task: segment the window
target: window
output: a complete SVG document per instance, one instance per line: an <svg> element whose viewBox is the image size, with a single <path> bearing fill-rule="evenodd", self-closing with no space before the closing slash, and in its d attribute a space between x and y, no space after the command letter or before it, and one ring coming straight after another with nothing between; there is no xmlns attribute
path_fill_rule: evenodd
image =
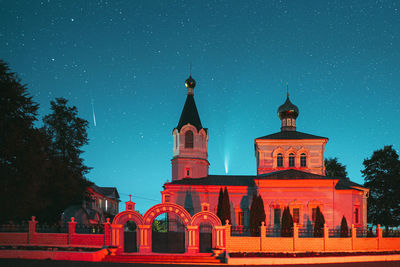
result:
<svg viewBox="0 0 400 267"><path fill-rule="evenodd" d="M359 224L359 209L357 208L356 207L354 212L355 216L355 224Z"/></svg>
<svg viewBox="0 0 400 267"><path fill-rule="evenodd" d="M239 226L243 226L244 224L244 213L245 212L242 211L238 212L238 224Z"/></svg>
<svg viewBox="0 0 400 267"><path fill-rule="evenodd" d="M184 174L185 178L187 178L191 177L191 169L189 168L185 168L185 173Z"/></svg>
<svg viewBox="0 0 400 267"><path fill-rule="evenodd" d="M164 202L168 203L169 201L170 203L170 195L165 195L164 198Z"/></svg>
<svg viewBox="0 0 400 267"><path fill-rule="evenodd" d="M317 208L312 208L312 223L315 223L316 219L316 216Z"/></svg>
<svg viewBox="0 0 400 267"><path fill-rule="evenodd" d="M283 167L283 156L280 152L277 156L277 167Z"/></svg>
<svg viewBox="0 0 400 267"><path fill-rule="evenodd" d="M302 153L300 157L300 166L302 167L306 167L307 165L306 158L306 154L304 153Z"/></svg>
<svg viewBox="0 0 400 267"><path fill-rule="evenodd" d="M293 222L298 224L299 222L299 217L300 219L299 212L299 208L294 208L293 211Z"/></svg>
<svg viewBox="0 0 400 267"><path fill-rule="evenodd" d="M185 148L193 148L193 132L189 130L189 132L188 130L185 134Z"/></svg>
<svg viewBox="0 0 400 267"><path fill-rule="evenodd" d="M279 227L281 223L281 209L279 208L275 208L274 211L274 226L278 226Z"/></svg>
<svg viewBox="0 0 400 267"><path fill-rule="evenodd" d="M108 201L109 200L105 199L105 209L107 212L108 208Z"/></svg>
<svg viewBox="0 0 400 267"><path fill-rule="evenodd" d="M294 167L295 165L295 157L293 153L290 153L289 156L289 167Z"/></svg>
<svg viewBox="0 0 400 267"><path fill-rule="evenodd" d="M291 119L287 119L287 126L291 126Z"/></svg>

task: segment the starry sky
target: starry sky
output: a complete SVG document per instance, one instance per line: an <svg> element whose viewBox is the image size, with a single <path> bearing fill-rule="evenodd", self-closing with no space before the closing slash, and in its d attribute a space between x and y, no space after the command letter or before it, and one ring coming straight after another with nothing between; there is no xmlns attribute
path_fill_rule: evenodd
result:
<svg viewBox="0 0 400 267"><path fill-rule="evenodd" d="M150 0L120 1L103 1L99 0L71 1L0 0L0 58L6 61L28 87L29 92L40 106L40 118L49 113L50 101L63 96L79 109L79 115L90 122L88 133L90 144L84 148L85 164L93 168L87 177L100 186L116 186L120 194L122 203L132 194L138 210L143 213L151 206L161 202L162 184L171 179L172 129L177 126L187 92L184 83L189 74L189 66L192 61L192 75L197 83L194 93L202 124L209 129L209 147L210 174L235 174L255 175L254 138L281 131L276 109L285 101L288 81L291 101L299 107L300 114L297 120L297 130L330 138L325 151L325 157L338 157L340 162L346 165L350 177L354 182L363 183L361 172L363 160L385 145L392 145L398 150L400 146L400 104L400 3L396 1L201 1Z"/></svg>

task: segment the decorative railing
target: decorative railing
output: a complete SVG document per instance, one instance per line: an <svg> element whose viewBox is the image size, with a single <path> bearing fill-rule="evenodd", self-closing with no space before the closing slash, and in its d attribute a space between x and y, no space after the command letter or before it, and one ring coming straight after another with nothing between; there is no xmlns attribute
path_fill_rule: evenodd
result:
<svg viewBox="0 0 400 267"><path fill-rule="evenodd" d="M75 230L76 233L79 234L104 234L104 225L101 224L93 225L77 224Z"/></svg>
<svg viewBox="0 0 400 267"><path fill-rule="evenodd" d="M250 227L246 226L232 226L231 229L231 236L251 236L251 231Z"/></svg>
<svg viewBox="0 0 400 267"><path fill-rule="evenodd" d="M61 225L55 224L57 225L39 224L37 225L36 226L36 232L41 233L68 233L68 228L67 224Z"/></svg>
<svg viewBox="0 0 400 267"><path fill-rule="evenodd" d="M368 228L357 228L356 231L356 236L359 237L375 237L377 236L376 231L376 229Z"/></svg>
<svg viewBox="0 0 400 267"><path fill-rule="evenodd" d="M307 238L314 237L314 229L312 228L302 228L298 229L298 236L301 238Z"/></svg>
<svg viewBox="0 0 400 267"><path fill-rule="evenodd" d="M329 237L332 238L349 237L351 237L351 229L348 229L347 234L346 231L341 231L341 229L329 229Z"/></svg>
<svg viewBox="0 0 400 267"><path fill-rule="evenodd" d="M400 230L398 229L393 229L389 230L383 230L382 232L382 236L385 237L400 237Z"/></svg>
<svg viewBox="0 0 400 267"><path fill-rule="evenodd" d="M20 224L6 224L0 225L0 232L19 232L24 233L29 231L29 227L28 224L24 223Z"/></svg>
<svg viewBox="0 0 400 267"><path fill-rule="evenodd" d="M279 228L274 227L276 228L266 228L266 237L281 237L281 229Z"/></svg>

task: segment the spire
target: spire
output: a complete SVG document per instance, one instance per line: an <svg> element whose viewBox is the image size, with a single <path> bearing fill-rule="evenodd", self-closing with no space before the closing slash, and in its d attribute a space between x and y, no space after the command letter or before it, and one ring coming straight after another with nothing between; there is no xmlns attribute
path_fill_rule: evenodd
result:
<svg viewBox="0 0 400 267"><path fill-rule="evenodd" d="M200 119L195 102L193 92L193 90L196 84L195 80L190 75L188 79L185 81L185 85L188 89L188 92L186 100L181 115L178 125L176 128L179 130L185 125L189 123L194 126L199 130L203 128Z"/></svg>

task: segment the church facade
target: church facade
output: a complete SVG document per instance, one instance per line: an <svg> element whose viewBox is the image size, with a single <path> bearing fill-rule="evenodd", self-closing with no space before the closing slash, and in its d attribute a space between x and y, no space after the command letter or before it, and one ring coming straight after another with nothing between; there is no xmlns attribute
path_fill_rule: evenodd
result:
<svg viewBox="0 0 400 267"><path fill-rule="evenodd" d="M360 185L349 180L325 176L324 153L328 138L300 132L296 128L296 120L299 114L299 109L290 101L288 93L285 103L278 108L278 115L282 125L279 132L254 139L257 168L257 175L240 176L236 175L212 175L208 173L209 167L207 148L209 133L208 128L203 128L194 98L195 81L191 76L186 80L187 96L177 127L173 129L172 181L165 183L162 193L162 202L178 204L183 207L192 215L205 209L215 213L217 209L219 192L221 188L228 188L231 208L231 224L239 228L249 226L251 199L255 191L263 198L266 217L266 226L271 228L280 227L282 213L284 208L288 205L294 221L302 228L312 228L315 221L317 206L321 209L328 227L332 229L339 228L342 217L346 218L348 224L357 227L367 227L367 199L369 190Z"/></svg>

